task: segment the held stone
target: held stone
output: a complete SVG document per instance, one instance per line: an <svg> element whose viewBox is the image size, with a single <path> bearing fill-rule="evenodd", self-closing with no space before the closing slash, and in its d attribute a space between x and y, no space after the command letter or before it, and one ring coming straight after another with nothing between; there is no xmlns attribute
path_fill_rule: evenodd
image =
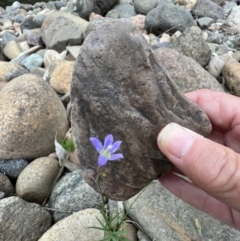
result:
<svg viewBox="0 0 240 241"><path fill-rule="evenodd" d="M85 40L75 66L71 87L72 117L73 134L76 147L86 181L97 191L100 185L102 193L114 200L126 200L138 192L152 180L167 172L172 168L172 164L160 152L156 141L159 131L170 122L175 122L206 136L211 130L211 125L206 115L200 110L198 106L191 102L181 94L163 67L159 65L154 54L139 30L130 20L122 19L106 22L90 33ZM119 153L123 153L124 159L114 162L110 162L99 170L97 163L98 154L90 142L89 137L98 137L102 142L107 134L112 134L116 140L121 140L122 144ZM95 182L98 172L102 172L98 177L98 183Z"/></svg>

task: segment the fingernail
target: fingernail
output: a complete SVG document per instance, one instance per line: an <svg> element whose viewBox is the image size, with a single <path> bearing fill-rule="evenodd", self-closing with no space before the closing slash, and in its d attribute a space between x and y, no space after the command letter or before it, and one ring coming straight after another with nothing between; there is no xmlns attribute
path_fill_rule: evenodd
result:
<svg viewBox="0 0 240 241"><path fill-rule="evenodd" d="M180 158L186 154L193 144L196 138L197 134L192 131L185 128L175 123L171 123L166 126L166 127L162 129L158 136L158 143L159 147L164 154L166 155L167 153L172 155L176 157L176 158Z"/></svg>

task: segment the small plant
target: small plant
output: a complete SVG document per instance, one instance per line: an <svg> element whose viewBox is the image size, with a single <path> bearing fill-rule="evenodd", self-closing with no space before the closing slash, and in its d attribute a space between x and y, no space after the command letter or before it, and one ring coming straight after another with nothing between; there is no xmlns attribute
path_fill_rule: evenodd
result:
<svg viewBox="0 0 240 241"><path fill-rule="evenodd" d="M67 152L74 152L75 148L73 140L61 139L60 138L59 142L62 146Z"/></svg>
<svg viewBox="0 0 240 241"><path fill-rule="evenodd" d="M104 223L98 218L96 217L102 227L88 227L91 228L98 229L104 231L104 238L100 241L129 241L124 235L126 231L124 229L120 229L125 221L129 211L124 212L124 211L115 215L110 214L106 212L105 207L105 202L103 194L100 186L98 183L98 179L102 172L99 172L96 179L96 183L98 186L102 200L102 202L99 208L104 220ZM99 154L98 160L98 164L99 168L100 168L106 165L108 161L115 161L123 158L123 153L114 153L119 149L122 142L118 141L114 142L113 138L114 137L110 134L105 137L104 143L103 145L98 138L92 137L89 139ZM136 202L138 198L141 192L130 206L129 210L131 210L132 206Z"/></svg>
<svg viewBox="0 0 240 241"><path fill-rule="evenodd" d="M201 224L199 220L199 219L196 218L194 221L194 225L196 232L198 236L198 240L200 241L204 241L202 234L202 229Z"/></svg>

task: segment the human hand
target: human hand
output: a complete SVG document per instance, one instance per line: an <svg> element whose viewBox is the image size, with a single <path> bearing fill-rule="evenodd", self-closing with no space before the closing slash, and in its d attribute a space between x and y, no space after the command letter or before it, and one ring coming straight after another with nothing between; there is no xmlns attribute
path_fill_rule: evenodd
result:
<svg viewBox="0 0 240 241"><path fill-rule="evenodd" d="M206 138L177 124L173 123L169 124L159 133L157 142L160 149L164 154L177 168L159 179L162 185L175 195L196 208L207 213L215 218L228 225L240 230L240 133L240 98L224 93L208 90L198 90L185 95L197 104L204 111L211 121L213 129L211 134ZM179 176L179 173L188 177L192 183Z"/></svg>

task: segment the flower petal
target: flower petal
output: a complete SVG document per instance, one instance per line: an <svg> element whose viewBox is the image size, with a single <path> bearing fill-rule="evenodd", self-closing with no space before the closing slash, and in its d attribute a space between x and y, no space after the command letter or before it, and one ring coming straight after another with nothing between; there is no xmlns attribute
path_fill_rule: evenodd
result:
<svg viewBox="0 0 240 241"><path fill-rule="evenodd" d="M101 155L99 155L98 160L98 166L101 167L105 165L106 165L107 161L107 158L105 156Z"/></svg>
<svg viewBox="0 0 240 241"><path fill-rule="evenodd" d="M104 142L104 149L106 150L109 145L112 145L113 141L113 136L110 134L106 136Z"/></svg>
<svg viewBox="0 0 240 241"><path fill-rule="evenodd" d="M119 149L122 142L123 141L117 141L113 143L111 150L111 154L112 154L118 150Z"/></svg>
<svg viewBox="0 0 240 241"><path fill-rule="evenodd" d="M96 149L99 154L100 154L101 151L103 147L102 144L99 139L95 137L90 137L92 138L89 138L92 144Z"/></svg>
<svg viewBox="0 0 240 241"><path fill-rule="evenodd" d="M116 154L114 154L107 160L112 161L117 160L123 158L124 158L122 154L120 153Z"/></svg>

